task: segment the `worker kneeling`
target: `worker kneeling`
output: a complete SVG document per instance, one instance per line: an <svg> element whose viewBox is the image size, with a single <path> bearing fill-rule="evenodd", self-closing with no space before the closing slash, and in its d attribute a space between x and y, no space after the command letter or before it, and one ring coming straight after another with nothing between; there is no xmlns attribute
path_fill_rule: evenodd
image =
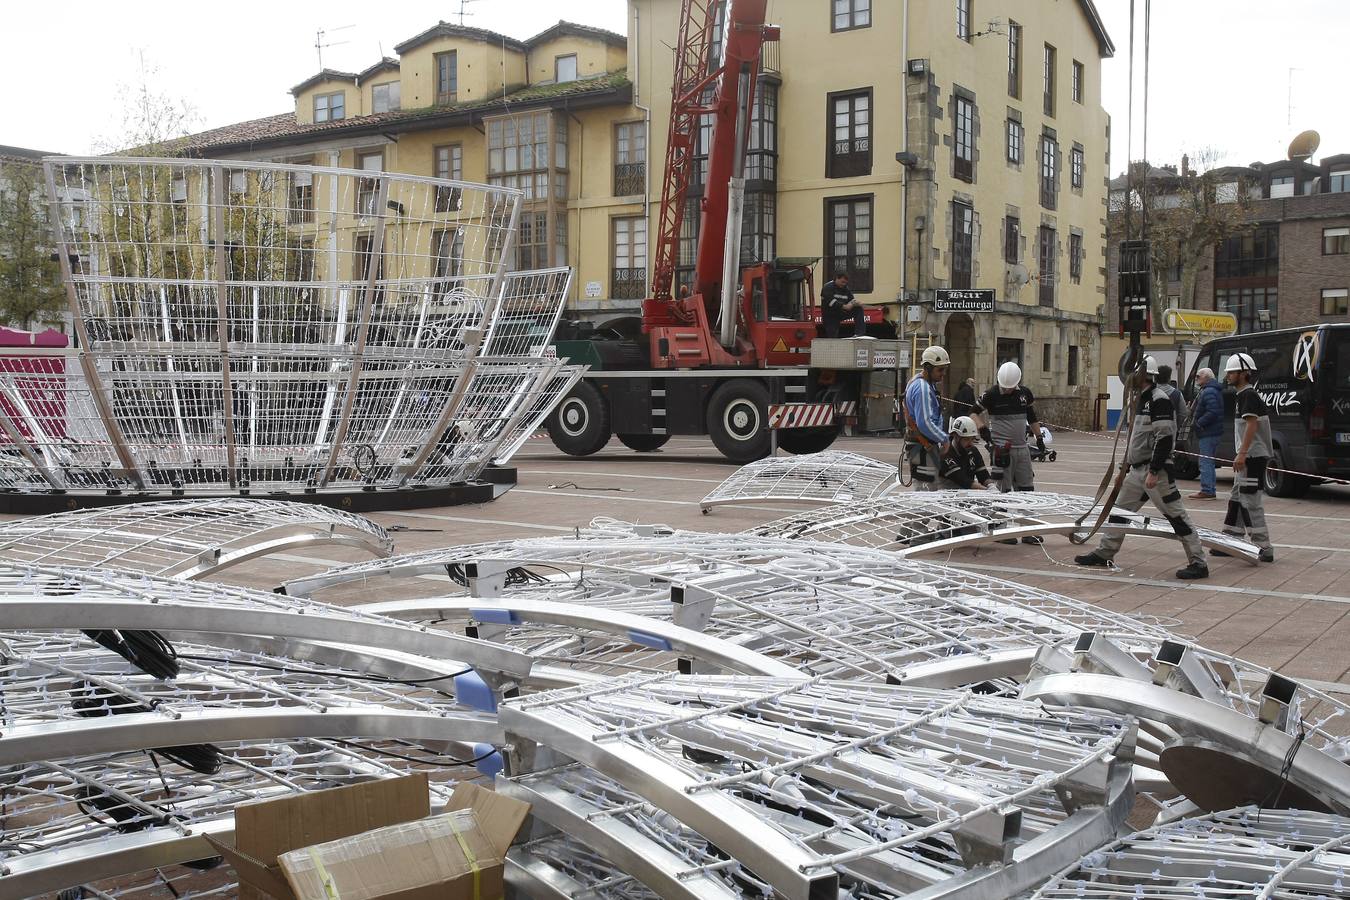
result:
<svg viewBox="0 0 1350 900"><path fill-rule="evenodd" d="M966 415L952 419L949 431L951 439L942 455L937 486L943 489L970 489L978 485L984 488L996 488L976 443L979 433L974 420Z"/></svg>
<svg viewBox="0 0 1350 900"><path fill-rule="evenodd" d="M1207 578L1210 572L1204 561L1201 544L1182 504L1181 496L1169 469L1177 429L1169 395L1157 383L1158 366L1154 357L1146 356L1144 370L1135 376L1141 382L1137 411L1132 423L1126 459L1130 468L1114 506L1135 513L1149 499L1167 519L1186 551L1189 565L1175 573L1177 578L1187 580ZM1115 533L1104 537L1097 549L1074 559L1079 565L1104 567L1109 565L1124 542L1123 534Z"/></svg>

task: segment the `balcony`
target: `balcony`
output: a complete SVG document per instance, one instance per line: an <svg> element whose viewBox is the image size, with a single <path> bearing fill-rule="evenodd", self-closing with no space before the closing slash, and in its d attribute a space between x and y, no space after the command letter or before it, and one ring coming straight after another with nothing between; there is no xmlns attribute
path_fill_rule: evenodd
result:
<svg viewBox="0 0 1350 900"><path fill-rule="evenodd" d="M614 165L614 196L619 197L640 195L646 192L646 166L644 162L618 163Z"/></svg>
<svg viewBox="0 0 1350 900"><path fill-rule="evenodd" d="M761 48L760 61L760 71L764 74L768 74L781 77L780 44L777 40L763 43Z"/></svg>
<svg viewBox="0 0 1350 900"><path fill-rule="evenodd" d="M644 268L613 268L611 272L611 291L613 299L643 299L646 294L646 274Z"/></svg>

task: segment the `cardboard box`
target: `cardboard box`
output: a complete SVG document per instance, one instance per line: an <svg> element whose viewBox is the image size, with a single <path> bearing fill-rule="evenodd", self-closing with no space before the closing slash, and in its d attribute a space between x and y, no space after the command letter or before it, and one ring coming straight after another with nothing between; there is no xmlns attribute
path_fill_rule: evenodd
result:
<svg viewBox="0 0 1350 900"><path fill-rule="evenodd" d="M289 881L280 858L294 852L360 837L352 845L366 847L365 864L353 871L383 892L359 896L389 900L427 900L432 897L468 900L481 900L498 900L502 895L502 860L529 811L529 805L466 782L456 786L445 811L463 811L454 823L473 822L472 834L460 831L464 846L447 823L403 830L401 836L368 838L367 832L425 820L434 824L444 816L429 819L428 783L424 773L399 778L385 779L278 799L239 805L235 812L235 846L206 838L236 870L241 884L240 898L273 896L279 900L345 900L359 888L335 884L336 893L300 894ZM382 857L385 840L391 840L395 872L417 870L397 863L399 853L431 854L426 843L409 842L408 835L420 834L442 848L448 839L455 853L465 856L465 845L475 857L474 864L432 886L397 885L397 881L380 881L380 871L389 869Z"/></svg>

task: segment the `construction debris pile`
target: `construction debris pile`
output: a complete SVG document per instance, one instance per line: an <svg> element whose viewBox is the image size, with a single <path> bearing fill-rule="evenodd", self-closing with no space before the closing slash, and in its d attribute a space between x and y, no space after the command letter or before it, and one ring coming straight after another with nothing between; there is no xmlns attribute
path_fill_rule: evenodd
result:
<svg viewBox="0 0 1350 900"><path fill-rule="evenodd" d="M824 543L780 523L735 536L600 521L573 536L500 541L391 557L388 534L369 521L319 508L247 499L169 503L27 520L0 528L0 899L44 895L134 897L232 895L235 876L206 838L230 844L236 805L403 773L426 773L432 811L444 808L454 784L471 779L531 804L531 823L506 858L507 887L522 897L1048 898L1345 897L1350 835L1349 709L1338 697L1187 641L1167 628L1039 589L906 557L905 534L874 547ZM212 582L226 566L296 544L358 546L372 559L293 579L268 594ZM1058 497L1019 495L996 507L931 495L916 499L986 536L1077 509ZM904 509L881 504L851 511L901 522ZM1156 824L1128 835L1131 810ZM815 522L841 522L844 507L828 507Z"/></svg>

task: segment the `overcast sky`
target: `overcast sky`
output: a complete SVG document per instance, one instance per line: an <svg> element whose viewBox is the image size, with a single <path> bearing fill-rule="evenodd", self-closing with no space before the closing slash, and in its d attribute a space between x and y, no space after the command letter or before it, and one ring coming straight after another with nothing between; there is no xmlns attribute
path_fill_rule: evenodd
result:
<svg viewBox="0 0 1350 900"><path fill-rule="evenodd" d="M55 8L39 3L7 4L0 44L0 75L7 86L7 112L0 124L0 143L74 154L92 152L103 138L116 137L121 87L138 84L142 58L155 70L153 82L160 91L186 99L197 111L202 129L292 109L289 88L318 70L315 31L328 29L322 62L328 67L357 72L406 39L441 20L458 21L459 0L369 3L334 0L319 6L281 1L238 0L215 8L154 0L120 3L77 1ZM1158 0L1153 8L1148 151L1156 165L1208 146L1216 149L1228 165L1283 158L1290 138L1305 128L1322 133L1321 155L1350 151L1350 118L1345 109L1345 38L1350 32L1350 0ZM565 5L553 0L467 0L464 23L525 38L555 23L560 16L624 33L626 0L593 0ZM1130 0L1096 0L1118 52L1103 65L1103 102L1113 119L1112 169L1121 171L1126 151ZM1137 0L1134 157L1142 156L1143 0ZM770 18L775 5L825 0L770 0ZM1057 0L1068 12L1073 0Z"/></svg>

